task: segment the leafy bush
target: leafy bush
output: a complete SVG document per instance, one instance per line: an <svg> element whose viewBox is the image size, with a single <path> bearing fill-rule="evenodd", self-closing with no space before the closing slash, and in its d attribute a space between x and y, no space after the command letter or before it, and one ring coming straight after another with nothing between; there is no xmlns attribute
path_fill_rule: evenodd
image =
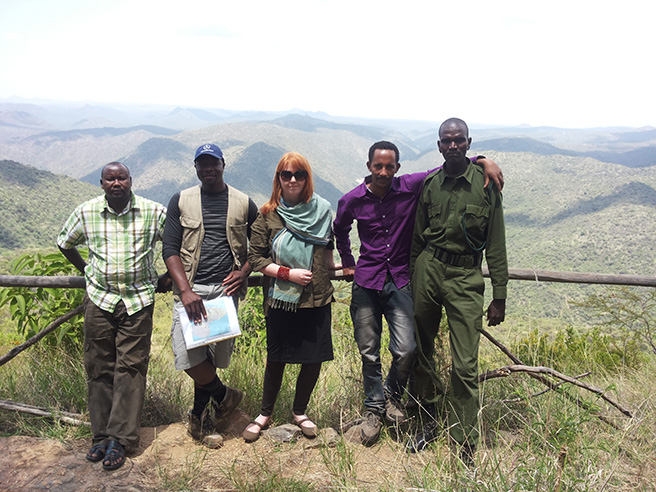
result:
<svg viewBox="0 0 656 492"><path fill-rule="evenodd" d="M0 290L0 306L9 305L11 319L17 322L18 332L24 335L26 339L35 335L53 321L81 304L85 293L83 289L69 289L13 287ZM59 252L50 254L39 253L22 255L14 263L11 271L12 275L51 276L62 275L80 275L79 271ZM78 347L82 342L82 316L77 316L58 328L44 340L56 346L63 343ZM86 253L82 251L83 256L86 260Z"/></svg>

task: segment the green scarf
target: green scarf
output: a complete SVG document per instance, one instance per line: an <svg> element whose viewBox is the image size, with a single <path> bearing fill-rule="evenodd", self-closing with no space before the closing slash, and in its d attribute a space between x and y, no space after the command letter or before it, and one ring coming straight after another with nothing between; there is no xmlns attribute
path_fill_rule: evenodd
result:
<svg viewBox="0 0 656 492"><path fill-rule="evenodd" d="M275 263L292 268L300 268L312 270L313 251L315 245L328 245L332 232L331 227L332 219L329 202L314 193L309 202L290 206L286 205L283 200L276 210L285 223L285 227L274 237L272 256ZM276 279L269 293L269 303L271 307L292 311L296 311L304 286L293 282Z"/></svg>

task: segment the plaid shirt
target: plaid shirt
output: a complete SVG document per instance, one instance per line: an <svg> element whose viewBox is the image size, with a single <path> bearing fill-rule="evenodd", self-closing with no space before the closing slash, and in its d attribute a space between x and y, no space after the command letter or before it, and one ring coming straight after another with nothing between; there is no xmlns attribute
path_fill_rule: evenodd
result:
<svg viewBox="0 0 656 492"><path fill-rule="evenodd" d="M57 239L57 245L64 249L70 249L86 243L89 249L89 260L85 269L87 293L91 301L101 309L112 312L119 301L123 299L129 316L154 303L154 293L158 278L154 265L154 247L157 240L161 240L166 216L166 209L163 205L138 196L132 193L130 201L124 210L118 214L108 205L104 195L88 201L78 206L67 221Z"/></svg>

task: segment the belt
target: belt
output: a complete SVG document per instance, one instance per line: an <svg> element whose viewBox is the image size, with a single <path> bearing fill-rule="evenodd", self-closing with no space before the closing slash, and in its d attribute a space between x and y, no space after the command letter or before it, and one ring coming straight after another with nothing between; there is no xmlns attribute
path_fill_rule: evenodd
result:
<svg viewBox="0 0 656 492"><path fill-rule="evenodd" d="M455 254L434 246L427 245L425 249L431 256L441 262L452 266L470 268L476 268L481 266L482 260L482 254L466 255Z"/></svg>

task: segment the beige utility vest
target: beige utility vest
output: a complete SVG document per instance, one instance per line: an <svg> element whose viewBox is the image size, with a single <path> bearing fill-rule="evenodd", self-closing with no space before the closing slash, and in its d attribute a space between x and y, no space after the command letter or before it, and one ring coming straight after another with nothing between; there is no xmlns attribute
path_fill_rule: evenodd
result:
<svg viewBox="0 0 656 492"><path fill-rule="evenodd" d="M201 187L198 185L181 191L178 204L180 212L180 223L182 227L182 239L179 256L191 287L197 271L205 231L203 225L201 198ZM247 195L227 185L228 191L228 204L226 226L227 240L229 244L233 258L233 270L240 270L247 260L248 239L247 235L248 221L249 199ZM245 297L247 286L246 283L237 294L241 300ZM174 295L179 298L180 292L174 282Z"/></svg>

